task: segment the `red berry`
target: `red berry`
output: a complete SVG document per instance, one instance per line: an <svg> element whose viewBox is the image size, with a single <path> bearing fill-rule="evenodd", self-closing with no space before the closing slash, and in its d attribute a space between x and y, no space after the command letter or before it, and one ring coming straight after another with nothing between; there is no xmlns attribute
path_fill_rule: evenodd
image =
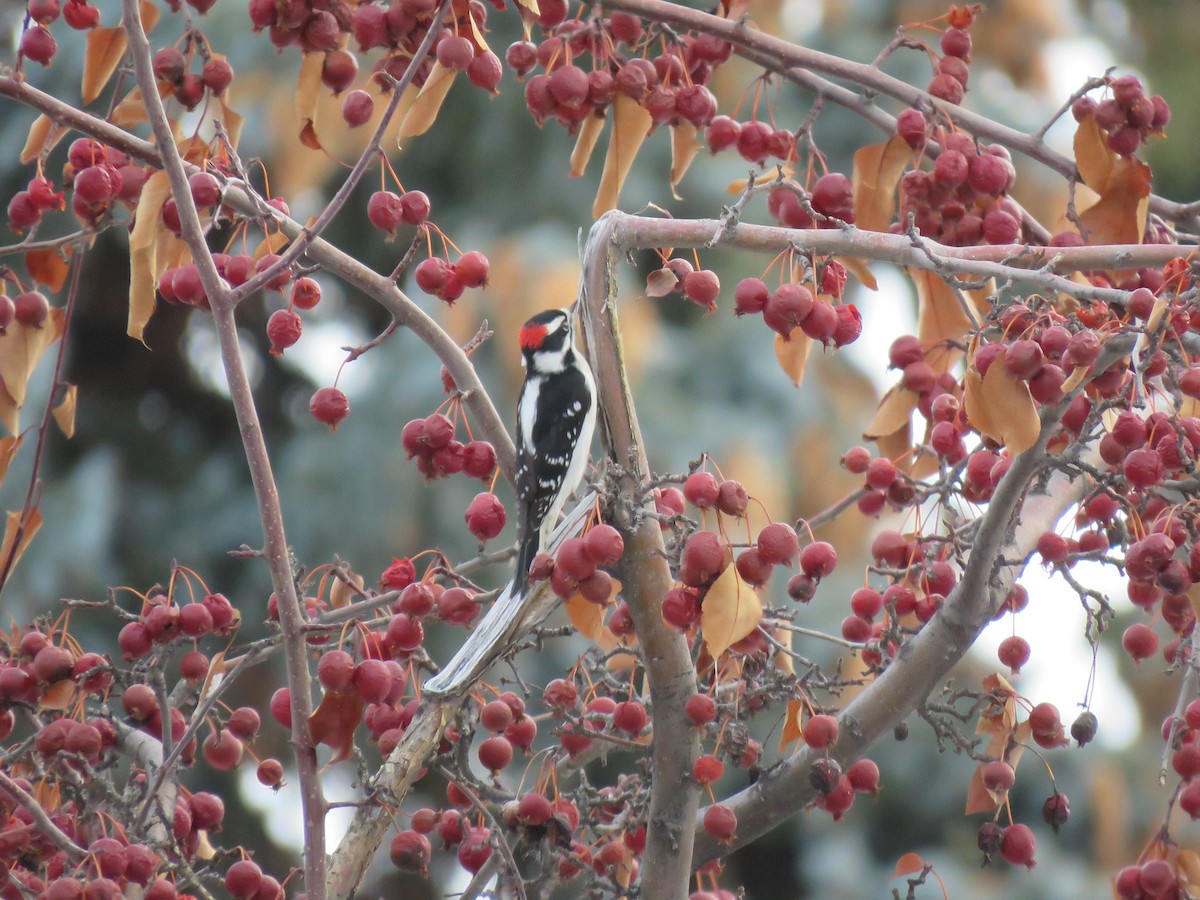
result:
<svg viewBox="0 0 1200 900"><path fill-rule="evenodd" d="M404 221L403 208L400 196L391 191L381 190L373 193L368 201L367 214L369 220L373 226L389 235L394 235L400 224Z"/></svg>
<svg viewBox="0 0 1200 900"><path fill-rule="evenodd" d="M693 770L693 776L699 784L706 785L717 781L722 777L724 770L724 764L714 755L702 755L696 760Z"/></svg>
<svg viewBox="0 0 1200 900"><path fill-rule="evenodd" d="M48 66L57 51L57 43L50 31L42 25L36 24L28 28L20 38L20 53L27 58L44 66Z"/></svg>
<svg viewBox="0 0 1200 900"><path fill-rule="evenodd" d="M41 329L49 315L49 303L45 295L38 291L28 291L19 294L12 300L14 308L14 315L16 322L28 328Z"/></svg>
<svg viewBox="0 0 1200 900"><path fill-rule="evenodd" d="M1031 829L1023 824L1017 823L1004 828L1001 846L1001 854L1006 861L1013 865L1024 865L1031 869L1035 866L1034 857L1036 850L1036 840Z"/></svg>
<svg viewBox="0 0 1200 900"><path fill-rule="evenodd" d="M403 220L409 225L418 226L424 223L430 214L431 206L427 195L420 191L407 191L401 197L401 204Z"/></svg>
<svg viewBox="0 0 1200 900"><path fill-rule="evenodd" d="M268 320L266 330L268 338L272 345L272 352L278 355L281 351L294 345L302 335L302 322L300 316L290 309L280 309L272 313Z"/></svg>
<svg viewBox="0 0 1200 900"><path fill-rule="evenodd" d="M478 757L480 762L485 768L494 773L503 770L511 763L513 756L513 746L504 736L494 736L482 742L478 750Z"/></svg>
<svg viewBox="0 0 1200 900"><path fill-rule="evenodd" d="M612 567L621 558L624 548L624 543L621 535L616 529L609 525L602 523L593 527L584 538L584 549L588 558L598 566Z"/></svg>
<svg viewBox="0 0 1200 900"><path fill-rule="evenodd" d="M820 714L810 717L803 727L803 735L806 743L816 749L825 749L835 744L838 740L839 730L838 722L833 716L825 714Z"/></svg>
<svg viewBox="0 0 1200 900"><path fill-rule="evenodd" d="M648 717L645 707L642 703L635 701L625 701L617 705L613 712L613 726L629 735L634 736L640 735L647 723Z"/></svg>
<svg viewBox="0 0 1200 900"><path fill-rule="evenodd" d="M924 146L927 140L929 123L924 113L919 110L910 108L900 113L896 120L896 132L911 148L918 149Z"/></svg>
<svg viewBox="0 0 1200 900"><path fill-rule="evenodd" d="M333 387L326 387L315 392L310 401L309 407L312 414L317 420L335 430L346 417L349 410L348 400L343 392Z"/></svg>
<svg viewBox="0 0 1200 900"><path fill-rule="evenodd" d="M321 286L315 279L306 276L296 279L292 286L291 298L293 307L304 310L310 310L317 306L321 298Z"/></svg>
<svg viewBox="0 0 1200 900"><path fill-rule="evenodd" d="M1127 628L1122 637L1122 644L1125 650L1135 662L1139 662L1152 656L1158 651L1159 641L1157 634L1148 626L1142 623L1135 623Z"/></svg>
<svg viewBox="0 0 1200 900"><path fill-rule="evenodd" d="M800 567L809 578L817 579L827 576L833 572L837 563L837 552L830 543L819 541L808 545L800 551Z"/></svg>
<svg viewBox="0 0 1200 900"><path fill-rule="evenodd" d="M363 90L355 90L346 95L342 107L342 114L345 121L350 127L358 127L368 122L373 114L375 106L374 98L367 92ZM378 7L358 7L361 9Z"/></svg>
<svg viewBox="0 0 1200 900"><path fill-rule="evenodd" d="M716 309L716 301L720 291L720 284L716 273L709 270L700 269L687 273L682 280L682 288L685 298L711 311Z"/></svg>
<svg viewBox="0 0 1200 900"><path fill-rule="evenodd" d="M694 473L688 477L683 486L683 493L687 500L699 509L708 509L716 505L719 497L720 487L715 477L710 473L702 471Z"/></svg>
<svg viewBox="0 0 1200 900"><path fill-rule="evenodd" d="M489 492L478 493L468 506L464 517L468 528L478 541L483 542L495 537L502 531L506 522L506 515L503 504L495 495Z"/></svg>
<svg viewBox="0 0 1200 900"><path fill-rule="evenodd" d="M993 760L983 765L981 775L984 786L989 790L995 793L1005 793L1015 784L1015 772L1010 764L1002 760Z"/></svg>
<svg viewBox="0 0 1200 900"><path fill-rule="evenodd" d="M258 865L249 860L242 860L233 864L226 873L225 887L234 898L253 898L258 892L262 883L263 875Z"/></svg>
<svg viewBox="0 0 1200 900"><path fill-rule="evenodd" d="M703 827L710 837L722 843L730 843L736 833L737 819L733 810L726 806L719 804L714 804L706 809L703 818Z"/></svg>
<svg viewBox="0 0 1200 900"><path fill-rule="evenodd" d="M221 771L225 771L235 768L241 761L244 750L242 742L227 730L223 730L211 733L203 742L202 749L205 758L212 767Z"/></svg>
<svg viewBox="0 0 1200 900"><path fill-rule="evenodd" d="M877 791L880 774L877 764L871 760L865 758L857 761L847 770L846 775L852 787L857 791L867 793L873 793Z"/></svg>
<svg viewBox="0 0 1200 900"><path fill-rule="evenodd" d="M760 531L756 543L760 554L765 561L772 564L789 565L797 557L799 550L798 539L795 530L786 523L778 522L766 526Z"/></svg>
<svg viewBox="0 0 1200 900"><path fill-rule="evenodd" d="M998 657L1001 663L1009 667L1015 675L1019 673L1022 666L1028 661L1031 651L1029 643L1019 636L1011 636L1003 640L998 650Z"/></svg>
<svg viewBox="0 0 1200 900"><path fill-rule="evenodd" d="M489 262L486 256L478 251L470 251L461 257L454 266L454 272L465 287L471 288L485 286L489 270Z"/></svg>

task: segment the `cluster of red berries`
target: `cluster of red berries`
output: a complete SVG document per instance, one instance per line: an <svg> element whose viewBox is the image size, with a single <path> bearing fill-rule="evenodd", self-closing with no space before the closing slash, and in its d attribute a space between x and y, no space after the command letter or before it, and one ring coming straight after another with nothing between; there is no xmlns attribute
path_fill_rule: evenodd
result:
<svg viewBox="0 0 1200 900"><path fill-rule="evenodd" d="M464 443L455 439L455 423L442 413L434 413L427 417L414 419L406 423L401 432L401 444L408 458L415 460L418 470L429 480L463 472L470 477L486 481L490 479L496 467L496 455L494 447L487 441L470 440Z"/></svg>
<svg viewBox="0 0 1200 900"><path fill-rule="evenodd" d="M19 42L19 52L21 56L48 67L59 48L49 27L61 16L70 28L80 31L87 31L97 27L101 15L97 8L88 4L86 0L66 0L65 4L57 0L30 0L27 7L28 22Z"/></svg>
<svg viewBox="0 0 1200 900"><path fill-rule="evenodd" d="M118 634L118 644L125 660L136 660L148 656L156 647L178 638L199 639L211 634L230 635L240 626L240 615L223 593L213 593L205 596L201 601L175 605L165 594L154 594L146 600L137 619L126 624ZM207 672L207 659L203 670Z"/></svg>
<svg viewBox="0 0 1200 900"><path fill-rule="evenodd" d="M420 191L408 191L398 195L392 191L382 190L373 193L367 203L367 216L372 225L392 238L402 224L420 227L428 219L431 209L430 201L427 195Z"/></svg>
<svg viewBox="0 0 1200 900"><path fill-rule="evenodd" d="M0 738L6 738L14 731L13 705L36 710L42 722L28 743L45 786L60 774L90 777L95 770L109 767L119 738L116 717L123 715L125 724L162 741L165 731L178 746L190 724L179 706L164 707L154 686L135 678L114 694L115 670L106 655L80 651L72 638L29 628L11 646L10 655L0 661ZM90 854L85 866L78 866L36 826L15 796L0 790L0 865L9 879L27 891L50 897L119 897L135 887L148 897L170 900L179 895L160 847L151 849L118 832L114 837L95 835L95 816L83 815L68 791L44 807L56 827ZM165 661L170 643L198 642L210 635L229 635L238 626L238 615L224 595L208 594L199 602L175 604L164 594L154 594L145 600L137 619L126 624L118 638L125 659L142 659L153 653ZM190 767L200 754L214 769L229 770L241 764L246 744L257 737L261 722L255 709L241 706L225 715L214 709L205 714L213 729L202 742L194 736L181 748L180 763ZM167 825L176 840L168 857L194 858L210 835L221 830L225 810L221 798L208 792L190 792L181 785ZM208 677L209 659L195 648L179 659L180 678L194 686ZM283 771L279 760L265 759L259 763L259 780L270 786L279 785ZM145 791L148 776L135 773L132 779ZM27 780L17 778L17 785L27 793L36 793ZM59 796L57 792L36 794L40 799ZM106 706L103 715L93 712L97 703Z"/></svg>
<svg viewBox="0 0 1200 900"><path fill-rule="evenodd" d="M953 8L949 18L949 25L942 34L940 41L941 56L935 66L935 71L927 87L928 94L952 104L960 104L967 89L969 77L969 65L973 41L968 30L974 19L974 11L969 5L959 8Z"/></svg>
<svg viewBox="0 0 1200 900"><path fill-rule="evenodd" d="M50 314L49 300L40 291L32 290L22 292L13 297L0 293L0 335L4 334L8 328L15 323L27 328L41 329Z"/></svg>
<svg viewBox="0 0 1200 900"><path fill-rule="evenodd" d="M795 134L784 128L778 128L757 119L742 122L725 115L713 116L705 128L705 138L710 150L714 154L732 147L747 162L762 166L771 158L787 163L796 157L796 145Z"/></svg>
<svg viewBox="0 0 1200 900"><path fill-rule="evenodd" d="M77 219L87 226L97 224L118 201L130 208L135 207L148 174L146 169L133 163L126 154L90 138L79 138L70 145L63 175L65 186L72 190L71 208ZM25 190L15 193L8 205L9 225L14 231L21 232L37 226L46 212L63 209L65 204L63 191L55 191L53 182L42 174L31 180Z"/></svg>
<svg viewBox="0 0 1200 900"><path fill-rule="evenodd" d="M189 72L190 60L177 46L160 48L152 57L152 66L156 79L171 86L171 94L185 109L193 110L205 99L206 91L215 96L221 96L232 81L234 74L232 67L224 58L210 57L204 63L199 73Z"/></svg>
<svg viewBox="0 0 1200 900"><path fill-rule="evenodd" d="M994 856L998 854L1011 865L1032 868L1036 865L1034 859L1037 847L1037 840L1031 828L1023 823L1015 823L1003 827L994 822L986 822L980 827L977 837L977 845L984 855L984 865L989 864Z"/></svg>
<svg viewBox="0 0 1200 900"><path fill-rule="evenodd" d="M1174 865L1166 859L1156 858L1137 864L1124 867L1116 876L1114 886L1116 896L1122 900L1146 900L1179 896L1181 880Z"/></svg>
<svg viewBox="0 0 1200 900"><path fill-rule="evenodd" d="M761 314L765 325L788 341L796 328L809 338L822 344L840 347L853 343L861 336L863 318L855 305L831 302L821 297L839 295L845 283L845 269L834 261L825 267L822 277L822 294L816 298L806 285L796 282L784 282L772 292L762 279L754 277L742 279L735 288L735 310L737 315Z"/></svg>
<svg viewBox="0 0 1200 900"><path fill-rule="evenodd" d="M1081 97L1072 105L1072 113L1077 123L1092 118L1103 133L1110 150L1122 156L1131 156L1152 134L1161 134L1170 120L1171 112L1166 100L1158 95L1148 97L1140 79L1132 74L1109 79L1108 86L1111 96L1099 101L1090 96Z"/></svg>
<svg viewBox="0 0 1200 900"><path fill-rule="evenodd" d="M941 135L942 150L934 162L931 170L914 169L905 173L900 180L900 218L893 230L902 231L909 227L909 221L923 235L953 246L965 246L986 243L1000 245L1017 243L1021 237L1022 216L1020 208L1006 196L1015 181L1015 171L1007 149L997 144L978 147L969 135L947 132ZM909 110L922 118L923 114L915 110Z"/></svg>
<svg viewBox="0 0 1200 900"><path fill-rule="evenodd" d="M380 47L386 51L374 68L400 80L419 45L434 22L438 4L429 0L408 0L391 4L363 3L354 5L338 0L280 6L273 0L250 0L249 12L256 31L267 30L272 43L279 49L297 44L304 52L325 52L321 76L324 84L337 94L349 87L358 75L358 58L345 47L347 36L352 34L361 52ZM451 71L465 71L473 84L494 94L502 73L501 61L489 50L469 36L486 30L487 8L477 1L464 6L463 15L449 14L433 45L432 58L424 61L412 81L419 88L428 79L434 59ZM361 97L352 104L347 99L342 112L350 125L362 124L370 115L370 108L363 117Z"/></svg>
<svg viewBox="0 0 1200 900"><path fill-rule="evenodd" d="M603 606L609 602L613 592L612 576L603 568L611 568L620 560L624 550L624 542L620 533L610 525L601 523L591 527L584 536L570 538L564 541L553 558L546 554L539 554L532 562L528 576L531 581L543 581L549 579L552 588L559 597L567 600L578 593L589 601Z"/></svg>
<svg viewBox="0 0 1200 900"><path fill-rule="evenodd" d="M695 269L689 261L682 257L674 257L665 261L662 272L674 275L674 282L668 293L681 293L685 299L702 307L711 312L717 308L716 302L720 292L720 282L716 273L706 269Z"/></svg>
<svg viewBox="0 0 1200 900"><path fill-rule="evenodd" d="M242 900L282 900L286 896L283 887L277 879L263 872L258 864L247 858L234 863L227 871L224 884L230 896Z"/></svg>
<svg viewBox="0 0 1200 900"><path fill-rule="evenodd" d="M465 288L483 287L487 283L490 266L489 260L482 252L473 250L465 253L453 264L443 257L432 256L419 263L414 270L415 281L421 290L449 304L453 304L462 294Z"/></svg>
<svg viewBox="0 0 1200 900"><path fill-rule="evenodd" d="M773 188L768 194L768 212L781 226L798 229L818 228L835 228L843 224L852 224L855 220L852 182L845 174L830 171L816 179L808 190L791 179Z"/></svg>
<svg viewBox="0 0 1200 900"><path fill-rule="evenodd" d="M13 896L37 896L49 898L120 898L134 890L147 900L176 900L180 895L174 882L163 873L164 861L156 850L142 843L128 841L122 837L95 836L85 811L72 804L64 804L50 817L56 827L72 841L86 850L87 858L75 860L53 845L34 823L26 809L10 801L7 794L0 794L0 812L9 825L0 830L0 858L11 881L5 889ZM213 794L181 792L176 804L183 812L178 821L188 820L194 826L178 837L179 842L197 844L201 831L218 830L225 811L221 800ZM15 778L16 784L28 794L34 792L31 784L26 778Z"/></svg>
<svg viewBox="0 0 1200 900"><path fill-rule="evenodd" d="M617 12L604 21L567 20L567 3L557 2L542 10L538 22L549 35L539 44L519 40L506 50L506 62L519 78L525 78L539 65L544 71L527 78L525 89L525 103L538 125L552 118L574 133L585 118L603 113L619 93L634 100L649 114L654 125L673 125L684 121L699 129L705 127L717 112L717 101L707 86L714 68L729 59L732 49L728 43L707 35L685 35L661 48L658 39L645 29L639 17ZM592 57L592 68L586 71L574 61L585 53ZM628 48L628 58L622 55L622 48Z"/></svg>

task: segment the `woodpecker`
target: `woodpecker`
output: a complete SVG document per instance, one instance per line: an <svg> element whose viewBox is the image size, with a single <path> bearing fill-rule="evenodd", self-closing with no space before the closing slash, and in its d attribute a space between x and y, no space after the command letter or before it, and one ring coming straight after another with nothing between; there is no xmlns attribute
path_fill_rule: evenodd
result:
<svg viewBox="0 0 1200 900"><path fill-rule="evenodd" d="M573 307L541 311L526 322L519 333L525 376L517 407L516 473L519 547L512 591L519 596L527 591L527 575L533 559L544 547L566 501L582 480L588 462L596 417L596 390L590 366L574 346Z"/></svg>

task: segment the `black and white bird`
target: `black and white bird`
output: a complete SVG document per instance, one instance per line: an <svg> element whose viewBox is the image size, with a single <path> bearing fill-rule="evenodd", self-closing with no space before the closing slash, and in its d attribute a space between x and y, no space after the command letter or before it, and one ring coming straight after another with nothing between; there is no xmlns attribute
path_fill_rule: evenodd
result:
<svg viewBox="0 0 1200 900"><path fill-rule="evenodd" d="M507 593L523 596L527 589L527 574L534 557L543 549L567 501L582 480L587 466L596 418L596 390L590 366L574 345L573 307L540 312L525 323L519 333L525 376L518 403L516 437L516 476L519 548L513 582Z"/></svg>
<svg viewBox="0 0 1200 900"><path fill-rule="evenodd" d="M516 437L516 474L519 547L515 575L452 659L423 686L427 693L437 695L462 689L481 674L509 644L528 609L527 602L531 597L527 575L534 557L545 548L568 499L581 482L588 463L597 413L596 392L591 369L575 346L572 321L573 307L545 311L529 319L520 330L519 339L526 374L518 402Z"/></svg>

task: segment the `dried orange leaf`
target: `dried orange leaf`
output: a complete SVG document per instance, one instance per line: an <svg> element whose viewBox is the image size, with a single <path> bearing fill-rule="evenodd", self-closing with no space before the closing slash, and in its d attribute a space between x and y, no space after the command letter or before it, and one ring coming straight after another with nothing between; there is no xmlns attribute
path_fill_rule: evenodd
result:
<svg viewBox="0 0 1200 900"><path fill-rule="evenodd" d="M435 62L425 83L421 88L412 105L404 116L399 128L398 135L400 139L422 135L432 126L453 83L457 70L446 69L440 62Z"/></svg>
<svg viewBox="0 0 1200 900"><path fill-rule="evenodd" d="M908 268L907 272L913 280L918 296L918 336L923 344L927 346L948 341L961 341L975 325L955 290L939 276L931 272ZM943 354L940 360L927 360L940 375L948 370L955 360L952 354Z"/></svg>
<svg viewBox="0 0 1200 900"><path fill-rule="evenodd" d="M236 149L244 123L244 117L231 108L224 99L220 99L220 116L231 145Z"/></svg>
<svg viewBox="0 0 1200 900"><path fill-rule="evenodd" d="M893 433L877 436L873 438L880 456L896 461L898 466L906 458L912 448L912 429L911 422L906 422L902 427Z"/></svg>
<svg viewBox="0 0 1200 900"><path fill-rule="evenodd" d="M69 439L73 437L75 429L75 420L77 397L77 385L69 384L62 400L54 409L52 413L57 424L64 435Z"/></svg>
<svg viewBox="0 0 1200 900"><path fill-rule="evenodd" d="M532 13L535 17L540 16L540 10L537 0L517 0L518 4Z"/></svg>
<svg viewBox="0 0 1200 900"><path fill-rule="evenodd" d="M672 165L670 175L670 185L674 199L683 199L674 191L684 176L702 145L697 139L697 128L689 122L681 121L680 123L670 126L672 138Z"/></svg>
<svg viewBox="0 0 1200 900"><path fill-rule="evenodd" d="M964 377L964 408L971 423L981 434L990 435L996 434L1000 431L992 418L983 394L983 378L972 364L967 370Z"/></svg>
<svg viewBox="0 0 1200 900"><path fill-rule="evenodd" d="M123 27L97 27L88 31L82 80L82 100L85 105L96 99L115 71L126 50L126 33Z"/></svg>
<svg viewBox="0 0 1200 900"><path fill-rule="evenodd" d="M1200 886L1200 855L1193 851L1184 849L1179 851L1176 857L1177 867L1181 869L1189 886Z"/></svg>
<svg viewBox="0 0 1200 900"><path fill-rule="evenodd" d="M49 316L41 328L31 328L16 322L10 324L0 340L0 419L14 436L19 431L19 411L24 403L28 381L44 352L62 337L64 326L64 316L62 310L52 307Z"/></svg>
<svg viewBox="0 0 1200 900"><path fill-rule="evenodd" d="M309 718L309 728L314 743L323 743L330 747L333 752L330 762L335 763L349 758L354 748L354 733L362 718L364 705L357 693L351 690L327 692L318 707Z"/></svg>
<svg viewBox="0 0 1200 900"><path fill-rule="evenodd" d="M39 115L32 124L25 144L19 156L21 164L28 164L44 153L48 153L67 132L67 129L55 124L46 115Z"/></svg>
<svg viewBox="0 0 1200 900"><path fill-rule="evenodd" d="M802 383L806 365L813 346L813 341L797 326L791 332L787 339L776 332L774 339L774 347L777 360L784 373L790 378L796 387L800 387Z"/></svg>
<svg viewBox="0 0 1200 900"><path fill-rule="evenodd" d="M878 290L877 280L866 263L860 259L849 257L836 257L836 259L868 289L874 291Z"/></svg>
<svg viewBox="0 0 1200 900"><path fill-rule="evenodd" d="M1140 244L1144 235L1150 195L1150 169L1146 164L1133 157L1117 159L1105 188L1099 191L1100 198L1095 204L1079 213L1079 218L1087 232L1085 236L1089 244Z"/></svg>
<svg viewBox="0 0 1200 900"><path fill-rule="evenodd" d="M135 213L135 222L129 238L131 250L140 250L154 247L157 235L161 228L160 214L162 205L169 195L170 189L166 173L162 171L156 171L150 175L143 187Z"/></svg>
<svg viewBox="0 0 1200 900"><path fill-rule="evenodd" d="M139 13L143 29L148 34L154 29L158 22L161 14L159 8L153 3L148 0L140 0L139 5Z"/></svg>
<svg viewBox="0 0 1200 900"><path fill-rule="evenodd" d="M143 98L139 88L135 87L117 104L109 118L113 124L123 128L129 128L148 121L148 116ZM160 83L160 97L164 86L173 93L173 87L164 83Z"/></svg>
<svg viewBox="0 0 1200 900"><path fill-rule="evenodd" d="M894 879L918 873L924 870L925 863L917 853L913 852L909 852L900 857L897 861L892 877Z"/></svg>
<svg viewBox="0 0 1200 900"><path fill-rule="evenodd" d="M727 185L726 192L734 196L740 196L746 189L749 183L748 178L735 179Z"/></svg>
<svg viewBox="0 0 1200 900"><path fill-rule="evenodd" d="M352 572L347 573L350 584L340 577L334 577L330 590L330 605L334 608L340 609L359 599L365 582L362 575Z"/></svg>
<svg viewBox="0 0 1200 900"><path fill-rule="evenodd" d="M569 173L573 177L579 177L583 175L606 120L604 116L597 114L593 112L585 119L580 128L570 159L571 168Z"/></svg>
<svg viewBox="0 0 1200 900"><path fill-rule="evenodd" d="M580 634L602 646L610 640L614 647L616 643L615 637L609 629L604 625L604 607L598 604L592 603L577 593L565 602L564 606L573 625Z"/></svg>
<svg viewBox="0 0 1200 900"><path fill-rule="evenodd" d="M320 149L320 142L317 133L316 124L317 108L322 82L321 78L326 52L305 52L302 57L295 97L295 111L300 124L299 136L302 143L311 149Z"/></svg>
<svg viewBox="0 0 1200 900"><path fill-rule="evenodd" d="M1098 193L1102 193L1107 184L1117 157L1110 147L1093 117L1088 117L1079 123L1074 139L1074 149L1077 169L1084 183Z"/></svg>
<svg viewBox="0 0 1200 900"><path fill-rule="evenodd" d="M7 514L5 534L3 541L0 545L0 566L13 554L10 569L10 573L20 560L24 552L39 530L42 524L42 517L37 507L32 507L23 529L20 528L22 516L21 511L11 511ZM15 554L13 552L14 543L16 547Z"/></svg>
<svg viewBox="0 0 1200 900"><path fill-rule="evenodd" d="M1088 375L1089 367L1085 366L1077 366L1071 373L1064 382L1061 389L1064 394L1069 393L1077 388Z"/></svg>
<svg viewBox="0 0 1200 900"><path fill-rule="evenodd" d="M76 686L71 680L65 679L48 687L38 699L38 705L40 709L57 710L64 710L71 704L76 695Z"/></svg>
<svg viewBox="0 0 1200 900"><path fill-rule="evenodd" d="M779 649L774 652L773 663L776 670L789 675L795 675L795 666L793 656L784 649ZM793 632L789 630L775 632L775 640L784 648L789 651L792 649L792 642Z"/></svg>
<svg viewBox="0 0 1200 900"><path fill-rule="evenodd" d="M972 775L968 789L964 812L967 816L992 810L999 804L996 798L984 783L982 773L984 763L977 765Z"/></svg>
<svg viewBox="0 0 1200 900"><path fill-rule="evenodd" d="M647 297L656 298L666 296L673 292L679 286L679 279L673 270L668 267L664 267L650 273L647 277L645 293Z"/></svg>
<svg viewBox="0 0 1200 900"><path fill-rule="evenodd" d="M277 253L290 242L290 238L285 234L281 232L274 232L264 237L257 247L252 255L257 261L265 255L273 253Z"/></svg>
<svg viewBox="0 0 1200 900"><path fill-rule="evenodd" d="M713 659L717 659L730 646L750 634L759 624L763 615L761 602L756 592L740 578L735 565L729 564L709 589L702 604L701 628L707 648Z"/></svg>
<svg viewBox="0 0 1200 900"><path fill-rule="evenodd" d="M886 142L862 147L854 155L852 175L853 197L856 224L858 228L870 231L887 231L895 215L897 185L902 174L912 161L913 151L906 141L898 135L894 135Z"/></svg>
<svg viewBox="0 0 1200 900"><path fill-rule="evenodd" d="M129 241L131 273L127 333L138 341L143 339L145 327L154 312L156 301L155 293L157 280L156 262L158 233L162 231L160 211L171 190L164 171L156 171L148 178L141 192Z"/></svg>
<svg viewBox="0 0 1200 900"><path fill-rule="evenodd" d="M25 254L25 262L28 273L37 283L46 286L52 293L56 293L62 288L69 270L68 259L71 254L73 245L66 245L61 253L57 250L50 249L30 251Z"/></svg>
<svg viewBox="0 0 1200 900"><path fill-rule="evenodd" d="M617 93L613 105L613 123L602 176L593 207L593 217L597 218L618 206L620 191L636 156L653 125L653 118L636 100L624 93Z"/></svg>
<svg viewBox="0 0 1200 900"><path fill-rule="evenodd" d="M0 483L2 483L9 467L23 441L23 437L19 435L14 437L7 437L0 439Z"/></svg>
<svg viewBox="0 0 1200 900"><path fill-rule="evenodd" d="M802 737L801 715L804 707L802 701L796 700L790 700L787 704L786 712L779 744L779 751L783 752L794 742Z"/></svg>
<svg viewBox="0 0 1200 900"><path fill-rule="evenodd" d="M898 385L889 389L882 398L873 418L864 431L864 439L874 439L893 434L911 423L912 412L916 409L919 399L917 394Z"/></svg>
<svg viewBox="0 0 1200 900"><path fill-rule="evenodd" d="M987 407L992 426L997 430L986 435L1005 444L1013 456L1033 446L1041 430L1041 423L1027 383L1013 376L1001 362L990 366L982 382L982 404Z"/></svg>

